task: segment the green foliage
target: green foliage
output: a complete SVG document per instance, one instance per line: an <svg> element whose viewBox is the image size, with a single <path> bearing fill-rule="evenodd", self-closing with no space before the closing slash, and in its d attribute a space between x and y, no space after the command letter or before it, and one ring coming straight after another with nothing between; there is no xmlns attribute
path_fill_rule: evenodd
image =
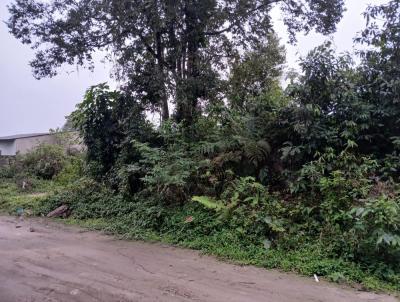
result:
<svg viewBox="0 0 400 302"><path fill-rule="evenodd" d="M232 69L228 83L229 87L229 99L232 107L247 108L251 107L255 97L256 98L269 93L270 89L277 85L279 78L282 74L283 64L285 60L285 50L279 43L279 39L274 33L268 36L266 44L257 46L253 51L245 53L243 57L236 60L232 65Z"/></svg>
<svg viewBox="0 0 400 302"><path fill-rule="evenodd" d="M244 236L247 241L264 242L270 242L285 231L284 225L285 221L277 216L284 214L284 209L278 200L274 197L270 196L263 185L256 182L254 178L250 177L245 177L232 181L221 195L221 200L215 200L211 197L201 196L194 196L192 200L199 203L207 208L215 210L219 215L220 220L231 229L235 230L238 236Z"/></svg>
<svg viewBox="0 0 400 302"><path fill-rule="evenodd" d="M61 204L67 204L73 209L72 216L69 221L110 233L120 235L124 238L134 238L152 240L159 240L201 250L238 263L256 265L268 268L277 268L287 271L295 271L308 276L316 274L336 282L360 283L367 289L399 290L398 275L394 269L388 270L384 263L367 266L339 257L333 257L329 252L330 246L325 243L313 239L310 243L298 241L296 247L292 249L285 244L288 236L293 236L290 229L294 222L300 223L295 214L296 208L269 195L262 186L249 177L238 180L224 192L224 199L218 202L207 197L194 198L194 202L188 203L183 206L176 205L166 207L164 201L142 196L129 199L116 194L97 182L89 179L82 180L67 190L46 197L35 205L35 213L45 214ZM353 217L359 216L362 210L356 210L357 214L351 209ZM266 234L273 244L265 245ZM223 215L226 208L230 208L230 215ZM369 220L372 224L376 216L371 216ZM285 216L293 219L286 221L281 218ZM270 216L279 213L276 217ZM215 208L215 204L221 205ZM382 210L373 211L377 213Z"/></svg>
<svg viewBox="0 0 400 302"><path fill-rule="evenodd" d="M203 196L193 196L191 200L197 202L209 209L213 209L217 211L225 210L227 208L223 203L215 201L211 197Z"/></svg>
<svg viewBox="0 0 400 302"><path fill-rule="evenodd" d="M134 2L115 0L82 0L78 4L66 0L43 3L38 0L25 1L15 0L9 7L10 17L7 24L11 33L23 43L30 45L36 50L36 55L31 64L34 74L38 78L55 76L62 64L78 65L93 68L93 54L99 50L106 51L106 59L111 60L115 68L113 72L120 81L126 83L126 89L136 96L143 108L161 112L164 122L170 117L168 103L171 99L176 105L174 116L177 122L183 122L190 126L201 111L201 106L204 101L211 104L219 93L216 89L222 80L223 71L229 70L226 61L239 57L243 50L260 46L272 31L270 12L273 6L271 2L261 0L199 1L138 1ZM312 29L325 34L333 32L344 11L344 0L275 0L276 5L282 3L281 10L292 40L299 31L308 32Z"/></svg>
<svg viewBox="0 0 400 302"><path fill-rule="evenodd" d="M126 94L116 91L110 91L109 87L103 83L87 90L83 102L78 105L76 110L72 113L70 118L83 137L83 141L87 148L87 159L89 163L89 171L96 177L101 178L105 173L109 172L116 163L117 159L130 151L129 139L147 140L151 140L152 129L148 122L145 121L143 112L140 107L134 99Z"/></svg>
<svg viewBox="0 0 400 302"><path fill-rule="evenodd" d="M398 191L393 183L380 181L374 174L379 170L377 161L364 157L357 157L346 151L336 156L330 152L323 154L316 160L304 166L299 172L299 176L293 183L292 188L293 192L304 192L301 202L311 208L313 222L305 221L309 226L309 235L317 237L325 246L327 253L368 266L384 279L394 280L399 271L398 261L400 254L400 249L398 243L400 233L398 215L400 205Z"/></svg>
<svg viewBox="0 0 400 302"><path fill-rule="evenodd" d="M18 154L15 158L11 159L8 164L0 168L0 179L8 178L9 179L13 179L17 182L22 182L31 179L36 179L55 180L59 183L65 185L78 179L83 176L84 171L84 161L83 154L78 150L73 152L68 148L70 145L65 138L64 133L58 133L60 139L57 144L42 144L34 148L27 153L22 155Z"/></svg>
<svg viewBox="0 0 400 302"><path fill-rule="evenodd" d="M77 154L73 156L68 156L66 163L64 165L62 170L57 174L55 178L54 178L56 182L62 185L67 185L72 183L76 181L80 178L84 176L84 159L83 154Z"/></svg>
<svg viewBox="0 0 400 302"><path fill-rule="evenodd" d="M191 178L197 169L197 163L188 157L186 152L181 149L177 150L171 150L165 151L163 150L158 153L159 158L155 161L153 167L150 166L149 161L152 157L144 157L144 160L139 161L142 165L144 161L146 167L151 167L144 177L143 178L144 183L147 185L149 190L153 190L165 198L166 202L172 200L184 202L189 198L189 193Z"/></svg>
<svg viewBox="0 0 400 302"><path fill-rule="evenodd" d="M358 252L361 257L373 261L378 259L394 266L395 271L399 270L398 264L396 264L397 260L400 255L400 201L398 195L395 198L382 195L374 198L369 198L363 206L353 208L350 212L353 216L355 220L355 224L351 230L359 244L359 248Z"/></svg>
<svg viewBox="0 0 400 302"><path fill-rule="evenodd" d="M56 176L61 172L65 165L67 161L67 157L64 150L63 146L44 144L33 149L33 150L17 159L17 161L21 161L22 166L25 171L43 179L51 179Z"/></svg>
<svg viewBox="0 0 400 302"><path fill-rule="evenodd" d="M0 178L0 212L15 215L22 213L27 216L29 216L36 213L36 209L41 206L42 202L50 195L53 190L59 188L58 184L52 181L46 180L41 180L35 179L30 181L34 182L30 190L24 190L19 187L16 182L11 179L4 179Z"/></svg>
<svg viewBox="0 0 400 302"><path fill-rule="evenodd" d="M60 11L72 11L71 4L64 1L42 4L33 0L28 3L18 2L10 7L11 17L8 24L13 34L28 44L33 37L39 39L35 47L46 41L47 52L39 52L33 66L38 77L53 75L56 67L65 62L83 64L95 49L106 47L113 51L119 78L127 82L121 91L112 91L105 83L91 87L68 121L80 131L87 148L86 162L77 156L72 159L55 147L42 147L17 162L14 171L3 170L3 176L13 175L22 180L32 174L64 184L66 188L47 197L35 206L37 213L44 214L64 203L70 206L73 220L132 238L154 238L198 249L240 262L297 271L308 275L317 274L338 282L362 282L366 288L400 289L400 203L399 191L400 175L399 46L399 0L392 0L386 4L369 7L366 13L368 24L357 41L372 46L359 53L361 60L356 60L348 54L337 55L329 41L314 49L301 62L301 73L291 77L290 85L284 90L280 84L284 51L275 35L270 32L269 13L271 7L262 1L181 2L182 6L161 1L148 5L139 1L135 7L120 1L111 1L112 6L104 6L101 1L82 1L77 11L58 22L53 22ZM322 32L331 32L343 11L343 1L305 0L301 1L284 1L284 20L291 32L316 28ZM81 30L81 24L88 24L80 44L67 38L72 32ZM161 112L162 124L150 123L147 118L149 112ZM56 37L48 37L48 28L58 33ZM171 119L168 102L175 104ZM382 27L377 26L378 18L383 18Z"/></svg>
<svg viewBox="0 0 400 302"><path fill-rule="evenodd" d="M14 177L21 169L16 163L15 160L12 160L7 162L2 166L0 166L0 179L9 179Z"/></svg>
<svg viewBox="0 0 400 302"><path fill-rule="evenodd" d="M114 116L114 108L117 106L116 101L120 96L119 92L109 91L109 87L104 84L92 87L87 91L83 102L78 105L78 108L71 116L74 126L80 130L85 144L88 148L87 153L88 162L95 160L99 165L98 170L93 173L98 174L107 172L115 162L118 152L118 148L122 138L122 132L119 128L118 120L119 116Z"/></svg>

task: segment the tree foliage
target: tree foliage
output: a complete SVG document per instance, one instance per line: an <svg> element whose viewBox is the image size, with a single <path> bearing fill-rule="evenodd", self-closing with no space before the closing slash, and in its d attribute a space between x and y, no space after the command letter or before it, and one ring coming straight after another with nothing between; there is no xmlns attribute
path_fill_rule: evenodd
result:
<svg viewBox="0 0 400 302"><path fill-rule="evenodd" d="M132 97L117 91L111 91L106 84L100 84L87 90L84 100L77 106L77 110L72 113L70 118L75 127L79 130L83 138L83 142L87 147L87 160L94 163L95 171L91 171L98 176L107 173L116 163L118 158L121 157L123 152L127 152L126 148L130 145L129 137L134 137L138 139L147 140L152 131L150 124L145 119L144 113L140 104Z"/></svg>
<svg viewBox="0 0 400 302"><path fill-rule="evenodd" d="M176 1L166 0L98 0L62 1L16 0L9 8L11 16L7 23L13 35L36 50L36 57L31 63L35 77L39 78L56 75L59 67L65 64L76 64L94 68L93 57L98 50L104 50L108 58L114 62L117 78L125 82L129 91L150 109L160 111L164 120L169 118L168 101L174 102L176 108L174 116L178 122L184 120L190 124L194 116L199 113L203 101L212 101L216 94L221 72L227 68L226 59L240 56L242 49L263 48L272 29L269 13L274 5L281 5L285 23L293 40L297 31L314 29L324 34L333 32L343 13L343 0L326 1L322 0L283 1L279 0L247 0L243 1L187 0Z"/></svg>
<svg viewBox="0 0 400 302"><path fill-rule="evenodd" d="M275 250L286 255L301 251L314 252L301 256L311 263L304 271L359 281L362 274L369 274L399 290L400 270L400 178L399 44L400 0L392 0L383 5L369 7L365 14L368 25L355 41L365 46L356 59L349 54L337 54L331 43L327 42L313 49L300 63L301 73L293 76L285 90L280 83L285 55L284 49L271 29L269 12L273 6L280 3L292 39L298 31L315 29L323 33L332 32L343 11L343 1L306 0L302 1L126 1L43 1L17 1L10 7L11 17L8 24L13 34L38 50L32 65L38 77L54 75L62 63L90 63L94 52L104 48L115 61L117 74L125 83L121 90L112 91L104 84L91 87L70 118L81 133L87 146L87 167L96 180L85 180L80 186L50 200L51 205L67 200L73 208L79 209L78 218L103 218L109 215L117 219L116 229L122 232L150 231L199 248L210 248L210 243L218 252L226 246L248 252L250 261L271 259ZM164 121L159 125L150 124L145 114L148 109L162 112ZM175 109L170 120L169 102L174 103ZM349 272L348 263L359 273Z"/></svg>

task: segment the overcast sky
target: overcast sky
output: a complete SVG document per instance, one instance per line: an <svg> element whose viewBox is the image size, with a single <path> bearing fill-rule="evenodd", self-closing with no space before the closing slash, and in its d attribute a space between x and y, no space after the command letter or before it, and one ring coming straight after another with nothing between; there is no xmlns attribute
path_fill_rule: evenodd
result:
<svg viewBox="0 0 400 302"><path fill-rule="evenodd" d="M70 113L81 99L85 91L89 86L103 82L108 81L109 66L99 63L93 73L88 71L69 66L62 70L57 77L50 79L34 80L28 63L33 56L33 51L12 37L9 33L5 23L0 23L0 136L21 133L46 132L50 129L62 126L64 122L64 117ZM299 35L297 46L287 46L287 67L296 67L299 56L304 56L312 48L319 45L328 38L332 38L338 51L352 51L352 40L355 36L365 25L362 14L368 4L376 4L388 2L388 0L346 0L347 10L342 20L338 26L338 31L331 37L326 37L313 33L307 36ZM286 31L280 19L279 10L274 10L273 15L276 30L285 44L287 40ZM0 0L0 19L4 22L8 17L7 4L13 2L9 0Z"/></svg>

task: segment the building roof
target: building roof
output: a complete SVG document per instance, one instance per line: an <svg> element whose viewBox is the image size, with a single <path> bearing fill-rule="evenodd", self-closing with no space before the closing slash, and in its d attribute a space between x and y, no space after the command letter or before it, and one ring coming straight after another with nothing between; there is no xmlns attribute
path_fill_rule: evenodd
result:
<svg viewBox="0 0 400 302"><path fill-rule="evenodd" d="M0 137L0 141L13 140L24 138L36 137L41 136L49 135L49 133L32 133L30 134L21 134L8 136Z"/></svg>

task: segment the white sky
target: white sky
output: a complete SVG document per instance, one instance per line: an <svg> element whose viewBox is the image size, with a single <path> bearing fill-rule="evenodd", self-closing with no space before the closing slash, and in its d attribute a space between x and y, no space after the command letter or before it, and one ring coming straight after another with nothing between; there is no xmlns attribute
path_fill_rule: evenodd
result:
<svg viewBox="0 0 400 302"><path fill-rule="evenodd" d="M4 23L0 23L0 136L22 133L45 132L52 128L61 127L64 122L64 117L74 110L75 105L80 102L85 91L89 86L108 81L109 66L99 63L93 73L86 70L78 70L70 66L63 69L57 77L50 79L34 80L28 62L33 58L33 51L12 37ZM333 37L326 37L318 34L312 33L307 36L299 35L297 46L286 45L287 53L287 67L296 68L299 56L305 56L308 51L319 45L327 39L332 38L338 51L352 51L352 40L365 24L362 14L368 4L385 3L389 0L346 0L347 10ZM282 40L285 45L287 41L286 30L280 18L279 10L275 9L272 13L275 21L275 28ZM11 0L0 0L0 20L5 21L8 17L8 12L6 6Z"/></svg>

